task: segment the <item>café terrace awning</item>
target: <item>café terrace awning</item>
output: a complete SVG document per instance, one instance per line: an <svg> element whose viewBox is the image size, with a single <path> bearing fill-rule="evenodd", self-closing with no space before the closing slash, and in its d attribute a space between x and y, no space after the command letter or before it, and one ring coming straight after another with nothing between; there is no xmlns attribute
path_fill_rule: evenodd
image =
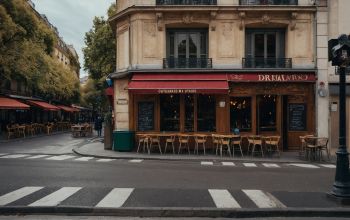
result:
<svg viewBox="0 0 350 220"><path fill-rule="evenodd" d="M71 112L69 113L75 112L79 112L79 110L75 108L70 107L62 105L57 105L58 108L66 112Z"/></svg>
<svg viewBox="0 0 350 220"><path fill-rule="evenodd" d="M30 107L30 106L20 102L14 99L7 98L3 97L0 97L0 109L7 109L5 110L14 109L21 109L19 110L29 109Z"/></svg>
<svg viewBox="0 0 350 220"><path fill-rule="evenodd" d="M27 101L30 105L35 106L41 108L46 111L58 111L61 110L57 107L48 103L42 101L28 100Z"/></svg>
<svg viewBox="0 0 350 220"><path fill-rule="evenodd" d="M191 74L182 73L170 74L144 73L142 74L136 73L133 77L130 83L128 88L130 92L138 94L190 94L194 93L211 94L228 94L229 87L226 74L211 74L203 73L195 74L197 73Z"/></svg>

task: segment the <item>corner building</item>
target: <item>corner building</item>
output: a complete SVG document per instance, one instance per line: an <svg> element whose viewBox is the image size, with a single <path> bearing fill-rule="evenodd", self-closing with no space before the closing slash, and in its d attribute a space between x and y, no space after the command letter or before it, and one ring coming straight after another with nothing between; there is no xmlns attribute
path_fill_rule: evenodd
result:
<svg viewBox="0 0 350 220"><path fill-rule="evenodd" d="M309 0L144 0L118 0L118 13L110 19L111 24L116 33L117 43L117 71L110 75L114 81L115 126L117 130L129 130L138 132L231 133L237 127L242 134L281 135L281 148L285 151L298 150L300 145L299 136L315 132L315 119L316 45L315 41L316 31L316 6Z"/></svg>

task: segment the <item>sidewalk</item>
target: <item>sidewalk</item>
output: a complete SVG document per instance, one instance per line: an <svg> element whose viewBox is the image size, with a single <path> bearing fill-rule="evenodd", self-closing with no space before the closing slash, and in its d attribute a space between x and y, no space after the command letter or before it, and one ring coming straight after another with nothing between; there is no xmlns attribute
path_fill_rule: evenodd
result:
<svg viewBox="0 0 350 220"><path fill-rule="evenodd" d="M239 161L243 162L245 161L249 162L253 161L258 162L269 162L292 163L300 163L311 162L299 157L298 152L281 152L281 156L280 158L276 156L272 157L256 157L246 156L242 158L236 153L237 156L233 157L226 156L222 157L212 154L204 155L202 154L198 155L191 153L191 155L185 154L173 154L169 151L167 154L151 153L149 156L147 153L125 152L119 152L111 150L104 150L104 146L100 139L93 139L89 141L91 142L82 146L76 147L72 151L78 155L85 156L115 159L133 159L156 160L166 160L179 161L183 160L192 161L201 161L205 160L214 161ZM335 163L335 157L332 156L331 161L327 161L324 163ZM318 160L314 163L320 163Z"/></svg>

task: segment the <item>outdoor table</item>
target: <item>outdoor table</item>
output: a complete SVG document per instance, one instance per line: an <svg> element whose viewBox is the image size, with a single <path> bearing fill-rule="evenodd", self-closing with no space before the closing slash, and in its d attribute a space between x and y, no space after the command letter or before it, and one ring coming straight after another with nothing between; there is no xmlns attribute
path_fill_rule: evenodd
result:
<svg viewBox="0 0 350 220"><path fill-rule="evenodd" d="M72 135L73 137L77 137L81 136L81 132L83 127L85 126L81 125L74 125L72 126L71 127L72 131Z"/></svg>

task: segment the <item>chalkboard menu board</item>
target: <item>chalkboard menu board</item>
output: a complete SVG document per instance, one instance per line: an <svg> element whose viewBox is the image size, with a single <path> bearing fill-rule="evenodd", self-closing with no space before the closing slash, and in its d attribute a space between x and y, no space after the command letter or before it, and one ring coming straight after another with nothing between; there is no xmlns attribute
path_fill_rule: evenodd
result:
<svg viewBox="0 0 350 220"><path fill-rule="evenodd" d="M154 130L154 103L152 102L139 102L138 105L138 131L150 131Z"/></svg>
<svg viewBox="0 0 350 220"><path fill-rule="evenodd" d="M293 104L289 104L289 131L303 131L307 130L306 125L306 104L300 103L301 104L294 103Z"/></svg>

